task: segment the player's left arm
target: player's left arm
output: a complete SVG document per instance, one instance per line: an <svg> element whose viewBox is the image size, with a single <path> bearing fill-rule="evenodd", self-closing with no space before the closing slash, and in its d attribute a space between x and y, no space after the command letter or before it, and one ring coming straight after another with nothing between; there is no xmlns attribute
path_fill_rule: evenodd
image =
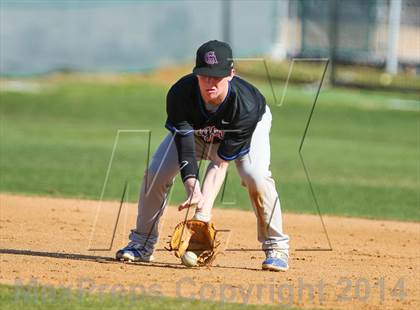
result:
<svg viewBox="0 0 420 310"><path fill-rule="evenodd" d="M211 211L215 200L219 192L225 178L226 174L229 164L229 162L222 159L218 156L216 156L217 158L210 162L205 177L204 182L202 186L202 192L203 198L202 202L198 206L194 218L202 221L209 222L211 218Z"/></svg>

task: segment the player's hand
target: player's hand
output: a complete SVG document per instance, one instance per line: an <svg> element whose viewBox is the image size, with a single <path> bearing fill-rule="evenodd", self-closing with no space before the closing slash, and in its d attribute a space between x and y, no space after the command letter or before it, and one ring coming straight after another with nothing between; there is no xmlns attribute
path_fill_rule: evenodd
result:
<svg viewBox="0 0 420 310"><path fill-rule="evenodd" d="M199 181L194 178L188 178L184 183L185 188L187 193L187 200L186 200L178 206L178 210L180 211L186 208L191 207L196 207L200 206L203 200L203 196L201 192Z"/></svg>

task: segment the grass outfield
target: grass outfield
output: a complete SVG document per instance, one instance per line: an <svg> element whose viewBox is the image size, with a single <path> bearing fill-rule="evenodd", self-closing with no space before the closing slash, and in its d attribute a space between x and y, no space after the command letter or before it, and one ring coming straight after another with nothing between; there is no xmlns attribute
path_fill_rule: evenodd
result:
<svg viewBox="0 0 420 310"><path fill-rule="evenodd" d="M82 290L77 291L65 289L56 289L52 287L44 287L12 286L0 285L0 308L4 310L15 309L98 309L139 309L137 310L185 309L192 310L197 309L204 310L219 309L234 310L247 309L251 310L270 309L279 309L279 307L271 306L237 304L231 303L211 302L187 299L180 299L164 297L153 297L141 295L123 295L115 293L88 294ZM281 309L299 309L297 308L287 308L282 306Z"/></svg>
<svg viewBox="0 0 420 310"><path fill-rule="evenodd" d="M169 86L129 78L115 83L93 82L78 82L73 79L65 79L57 82L34 84L21 84L12 91L3 86L0 95L1 128L0 191L4 192L100 199L101 193L117 131L123 129L152 130L151 147L153 151L167 131L163 126L165 119L165 95ZM352 90L326 89L321 92L302 152L321 211L330 214L416 221L420 221L419 194L419 157L420 116L418 98L412 94L386 93ZM284 210L294 212L317 213L305 174L297 152L316 90L312 87L289 85L283 106L276 106L267 84L259 84L273 112L272 143L272 169ZM119 199L126 179L129 184L129 200L137 200L138 187L147 159L148 134L139 132L121 132L104 194L104 199ZM231 165L224 195L217 202L218 207L233 207L251 210L247 195L239 180L233 164ZM174 204L184 199L183 188L177 178L170 203Z"/></svg>

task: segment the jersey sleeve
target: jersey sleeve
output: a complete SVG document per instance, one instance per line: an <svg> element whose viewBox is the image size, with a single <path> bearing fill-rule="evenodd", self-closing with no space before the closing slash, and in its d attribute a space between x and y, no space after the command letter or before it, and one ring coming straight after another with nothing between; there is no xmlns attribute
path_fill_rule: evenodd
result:
<svg viewBox="0 0 420 310"><path fill-rule="evenodd" d="M187 111L181 96L179 100L180 94L176 97L175 92L172 88L168 93L167 98L167 120L164 126L173 133L178 155L178 160L182 181L184 182L189 178L198 178L198 167L195 154L194 131L192 127L187 120Z"/></svg>
<svg viewBox="0 0 420 310"><path fill-rule="evenodd" d="M173 133L180 134L178 135L185 136L193 134L193 127L188 123L187 118L187 110L181 96L176 96L176 91L172 87L167 94L166 102L167 118L165 125L166 128Z"/></svg>

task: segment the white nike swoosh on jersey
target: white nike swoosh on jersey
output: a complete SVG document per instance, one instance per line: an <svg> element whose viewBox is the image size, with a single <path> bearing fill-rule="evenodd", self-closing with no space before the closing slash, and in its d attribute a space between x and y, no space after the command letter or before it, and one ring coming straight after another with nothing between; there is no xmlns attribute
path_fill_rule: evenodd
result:
<svg viewBox="0 0 420 310"><path fill-rule="evenodd" d="M225 122L227 121L223 120L220 122L223 124L229 124L231 122Z"/></svg>
<svg viewBox="0 0 420 310"><path fill-rule="evenodd" d="M187 161L182 161L181 164L180 169L181 171L184 167L185 169L185 165L186 166L190 163Z"/></svg>

